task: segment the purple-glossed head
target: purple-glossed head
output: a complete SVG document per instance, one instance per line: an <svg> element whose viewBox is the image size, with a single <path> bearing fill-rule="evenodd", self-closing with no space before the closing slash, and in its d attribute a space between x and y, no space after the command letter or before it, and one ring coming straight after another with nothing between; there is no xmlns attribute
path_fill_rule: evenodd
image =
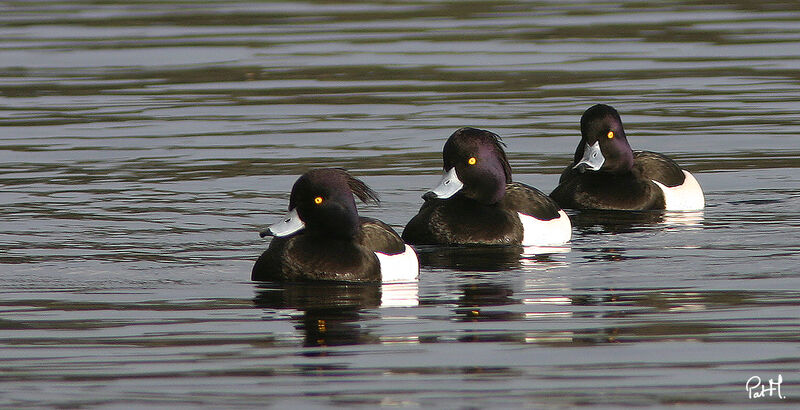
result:
<svg viewBox="0 0 800 410"><path fill-rule="evenodd" d="M361 181L353 177L343 169L331 168L310 170L299 178L294 185L291 192L289 206L289 212L282 221L272 225L260 235L287 236L303 230L310 232L323 233L328 236L351 238L357 234L360 228L359 218L354 199L354 195L364 202L370 201L379 202L377 194Z"/></svg>
<svg viewBox="0 0 800 410"><path fill-rule="evenodd" d="M499 136L486 130L465 127L457 130L450 136L443 149L443 166L445 173L444 177L438 186L425 194L422 198L429 199L434 198L445 199L457 194L488 205L499 202L504 197L506 185L511 182L511 169L504 150L504 145Z"/></svg>
<svg viewBox="0 0 800 410"><path fill-rule="evenodd" d="M597 104L586 110L581 119L581 130L582 138L576 150L572 167L579 172L592 171L600 171L612 173L622 173L629 172L633 166L633 153L627 140L620 116L613 107L602 104Z"/></svg>

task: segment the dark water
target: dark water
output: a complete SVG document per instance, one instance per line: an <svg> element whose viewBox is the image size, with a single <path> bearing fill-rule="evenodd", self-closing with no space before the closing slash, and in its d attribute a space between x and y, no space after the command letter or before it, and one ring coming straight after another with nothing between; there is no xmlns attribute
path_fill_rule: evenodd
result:
<svg viewBox="0 0 800 410"><path fill-rule="evenodd" d="M797 406L800 396L800 13L792 1L622 3L564 2L293 2L5 1L0 8L0 407L157 407L356 406L424 407L723 406ZM695 174L707 193L705 212L687 215L573 214L574 240L560 253L545 255L517 250L420 248L423 266L419 283L399 286L259 286L249 281L250 266L267 244L256 232L285 212L290 184L310 166L347 167L382 194L383 205L361 206L362 214L381 218L400 230L419 208L421 194L439 180L441 144L454 129L467 125L490 129L505 137L516 179L550 192L577 144L580 113L599 101L619 108L634 148L666 152ZM783 397L748 398L746 383L751 376L776 380L780 374Z"/></svg>

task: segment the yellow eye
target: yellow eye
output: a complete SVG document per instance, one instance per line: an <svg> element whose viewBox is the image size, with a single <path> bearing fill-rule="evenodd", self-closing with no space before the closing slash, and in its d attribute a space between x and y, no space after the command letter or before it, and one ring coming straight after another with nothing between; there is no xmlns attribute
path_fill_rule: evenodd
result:
<svg viewBox="0 0 800 410"><path fill-rule="evenodd" d="M475 157L470 157L467 162L468 162L469 165L475 165L477 161Z"/></svg>
<svg viewBox="0 0 800 410"><path fill-rule="evenodd" d="M607 135L608 138L610 139L614 138L614 133L613 131L609 131Z"/></svg>
<svg viewBox="0 0 800 410"><path fill-rule="evenodd" d="M319 196L314 198L314 203L318 205L323 203L323 198Z"/></svg>

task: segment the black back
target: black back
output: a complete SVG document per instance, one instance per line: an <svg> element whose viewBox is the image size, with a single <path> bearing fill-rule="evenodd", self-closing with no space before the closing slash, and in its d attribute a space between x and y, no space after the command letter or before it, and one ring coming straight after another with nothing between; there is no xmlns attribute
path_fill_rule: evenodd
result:
<svg viewBox="0 0 800 410"><path fill-rule="evenodd" d="M679 165L673 160L662 154L648 151L634 151L634 167L633 172L641 176L641 178L648 180L655 180L668 187L675 187L683 184L685 180L685 175Z"/></svg>
<svg viewBox="0 0 800 410"><path fill-rule="evenodd" d="M311 233L301 233L293 236L273 238L268 248L258 259L253 267L251 279L255 281L297 282L315 280L359 282L381 282L381 277L379 261L375 255L364 247L349 240L338 238L321 237Z"/></svg>
<svg viewBox="0 0 800 410"><path fill-rule="evenodd" d="M364 217L360 217L361 223L360 235L356 239L358 243L373 252L378 252L389 255L393 255L405 252L405 243L392 227L377 219Z"/></svg>
<svg viewBox="0 0 800 410"><path fill-rule="evenodd" d="M549 196L563 208L572 209L636 210L664 209L665 205L663 195L659 187L649 181L636 176L633 172L621 175L599 172L588 172L581 174L573 171L566 174L559 185Z"/></svg>
<svg viewBox="0 0 800 410"><path fill-rule="evenodd" d="M517 213L520 212L544 220L549 220L559 217L559 208L554 201L537 189L518 183L506 184L506 194L499 203L487 205L458 194L447 200L435 199L427 200L422 206L418 214L407 224L402 236L405 241L412 244L447 244L451 245L472 244L494 245L521 244L523 237L523 227Z"/></svg>

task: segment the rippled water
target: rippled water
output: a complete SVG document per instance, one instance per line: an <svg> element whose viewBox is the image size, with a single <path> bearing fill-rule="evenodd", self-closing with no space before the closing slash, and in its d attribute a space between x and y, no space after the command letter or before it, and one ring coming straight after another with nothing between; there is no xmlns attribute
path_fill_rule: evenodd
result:
<svg viewBox="0 0 800 410"><path fill-rule="evenodd" d="M793 3L776 1L625 3L563 2L293 2L6 1L0 4L0 332L0 407L165 407L346 406L459 407L707 405L737 406L796 405L800 399L800 52L800 14ZM562 253L547 255L504 249L419 248L424 265L418 284L388 287L328 285L278 287L249 282L250 267L267 244L256 232L285 212L290 186L310 166L347 167L381 194L383 205L361 205L362 214L381 218L400 230L419 208L421 194L439 180L442 143L456 128L467 125L490 129L506 139L515 179L551 192L578 142L580 113L597 101L614 105L622 114L632 147L668 153L696 175L706 192L706 211L688 215L573 214L574 239ZM744 385L751 376L776 379L781 374L783 397L749 398Z"/></svg>

